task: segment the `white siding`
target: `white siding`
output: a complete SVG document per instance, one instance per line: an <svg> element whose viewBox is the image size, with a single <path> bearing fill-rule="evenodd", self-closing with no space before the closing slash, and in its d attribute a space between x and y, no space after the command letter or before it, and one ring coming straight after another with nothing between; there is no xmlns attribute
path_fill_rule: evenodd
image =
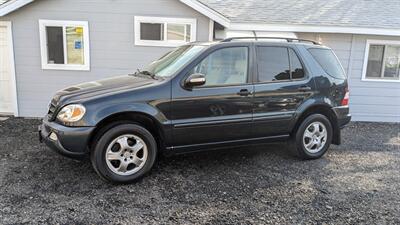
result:
<svg viewBox="0 0 400 225"><path fill-rule="evenodd" d="M20 114L21 116L40 117L46 113L50 99L56 91L70 85L136 71L137 68L141 68L171 49L164 47L134 46L134 16L153 16L187 18L193 18L197 20L197 41L208 41L209 19L176 0L83 0L40 0L30 4L0 19L6 21L11 21L13 25L13 32L17 85ZM73 71L41 70L38 19L88 21L90 36L90 49L91 71Z"/></svg>
<svg viewBox="0 0 400 225"><path fill-rule="evenodd" d="M353 121L369 121L392 122L400 122L400 82L383 82L361 81L366 43L366 39L389 40L400 40L400 38L384 36L358 35L344 34L326 34L304 33L298 33L298 38L310 39L319 41L323 44L332 48L336 53L349 77L350 97L350 109L353 117ZM352 68L348 68L350 64Z"/></svg>

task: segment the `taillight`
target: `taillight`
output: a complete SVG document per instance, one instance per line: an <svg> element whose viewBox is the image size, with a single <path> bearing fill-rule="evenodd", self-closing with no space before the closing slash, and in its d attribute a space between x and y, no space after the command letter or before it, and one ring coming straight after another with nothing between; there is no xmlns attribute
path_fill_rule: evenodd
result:
<svg viewBox="0 0 400 225"><path fill-rule="evenodd" d="M349 102L349 91L347 87L345 90L345 94L343 100L342 98L341 105L344 106L348 106Z"/></svg>

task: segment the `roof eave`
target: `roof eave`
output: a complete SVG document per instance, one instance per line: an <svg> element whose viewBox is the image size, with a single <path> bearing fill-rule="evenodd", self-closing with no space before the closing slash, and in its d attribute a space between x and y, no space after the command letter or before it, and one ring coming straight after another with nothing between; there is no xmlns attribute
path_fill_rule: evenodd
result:
<svg viewBox="0 0 400 225"><path fill-rule="evenodd" d="M207 6L200 2L196 0L178 0L181 2L192 8L202 14L206 16L212 20L220 24L225 27L229 27L230 25L230 20L226 17L220 13Z"/></svg>
<svg viewBox="0 0 400 225"><path fill-rule="evenodd" d="M7 2L0 6L0 17L4 16L26 5L34 1L35 0L14 0Z"/></svg>
<svg viewBox="0 0 400 225"><path fill-rule="evenodd" d="M269 31L292 32L320 33L333 33L356 34L374 35L395 36L400 36L400 29L386 28L375 28L351 26L343 26L321 25L298 25L294 24L290 25L286 24L274 24L252 23L233 23L233 21L227 29L234 30L250 30L249 29L256 31Z"/></svg>

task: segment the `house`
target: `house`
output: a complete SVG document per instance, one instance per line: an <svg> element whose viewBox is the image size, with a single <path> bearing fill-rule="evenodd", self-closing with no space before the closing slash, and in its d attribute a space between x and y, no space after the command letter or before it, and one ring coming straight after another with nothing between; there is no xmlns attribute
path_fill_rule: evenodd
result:
<svg viewBox="0 0 400 225"><path fill-rule="evenodd" d="M371 121L400 122L400 15L400 1L396 0L282 0L278 1L270 0L137 0L108 0L90 1L68 0L0 0L0 112L29 117L40 117L45 114L52 95L58 90L74 84L132 72L159 57L173 47L194 41L210 41L235 36L280 36L314 40L330 47L335 51L349 77L351 112L355 121Z"/></svg>

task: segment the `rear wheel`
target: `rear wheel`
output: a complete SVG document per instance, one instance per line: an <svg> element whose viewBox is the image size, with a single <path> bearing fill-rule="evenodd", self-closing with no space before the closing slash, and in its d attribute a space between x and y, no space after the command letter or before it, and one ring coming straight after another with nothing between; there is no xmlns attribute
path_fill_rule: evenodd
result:
<svg viewBox="0 0 400 225"><path fill-rule="evenodd" d="M328 149L332 141L333 131L332 126L328 118L321 114L312 114L303 120L303 121L298 128L292 140L293 145L295 152L300 158L307 159L313 159L320 158Z"/></svg>
<svg viewBox="0 0 400 225"><path fill-rule="evenodd" d="M151 133L141 126L134 124L122 124L114 127L105 132L97 141L91 154L91 158L92 164L96 172L103 178L111 182L124 183L132 182L144 176L152 167L155 161L157 150L157 145Z"/></svg>

